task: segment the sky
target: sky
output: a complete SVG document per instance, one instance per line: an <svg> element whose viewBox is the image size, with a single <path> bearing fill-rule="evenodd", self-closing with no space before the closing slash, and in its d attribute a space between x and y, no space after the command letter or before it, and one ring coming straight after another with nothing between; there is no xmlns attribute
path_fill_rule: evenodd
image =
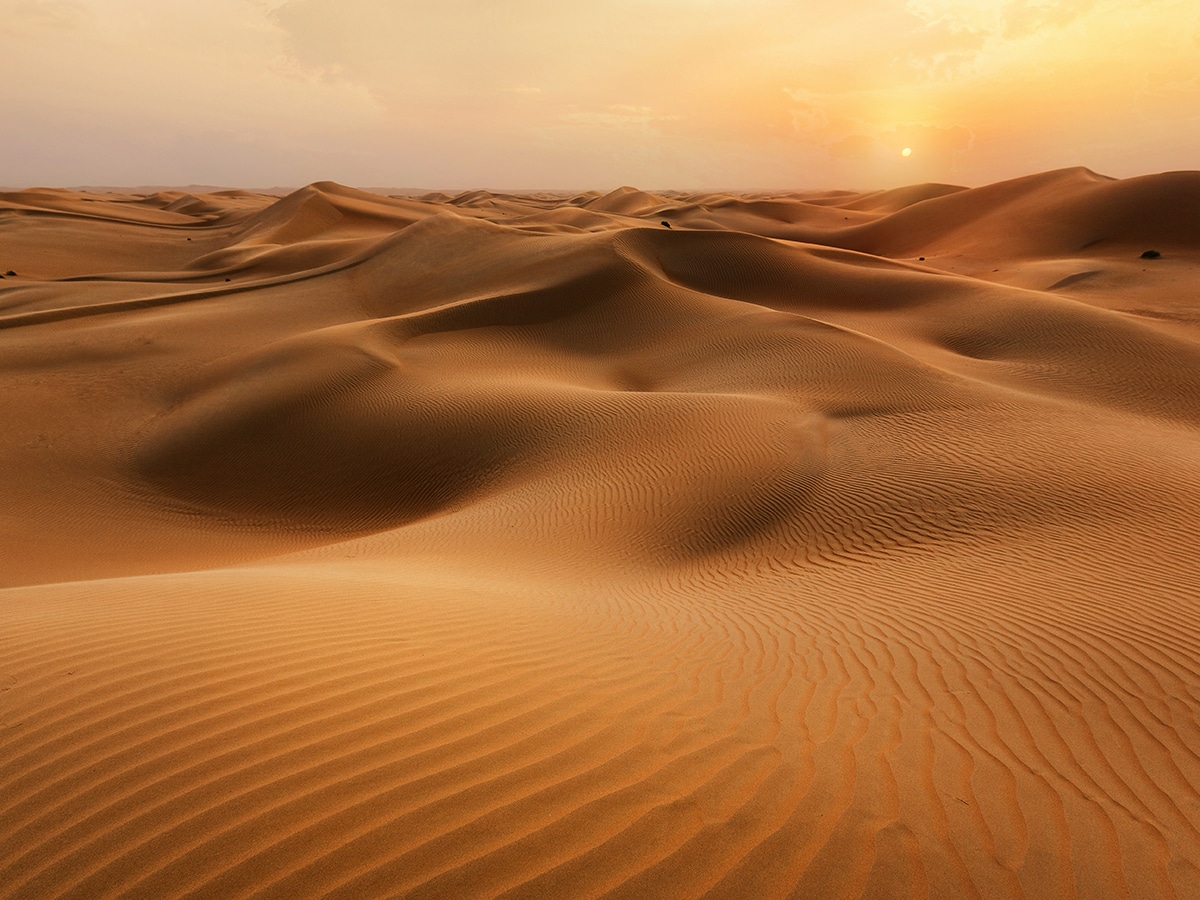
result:
<svg viewBox="0 0 1200 900"><path fill-rule="evenodd" d="M0 183L10 186L149 185L297 186L324 179L367 188L609 189L626 184L652 190L882 188L927 181L974 185L1076 164L1118 177L1200 167L1200 2L1180 0L485 0L0 0Z"/></svg>

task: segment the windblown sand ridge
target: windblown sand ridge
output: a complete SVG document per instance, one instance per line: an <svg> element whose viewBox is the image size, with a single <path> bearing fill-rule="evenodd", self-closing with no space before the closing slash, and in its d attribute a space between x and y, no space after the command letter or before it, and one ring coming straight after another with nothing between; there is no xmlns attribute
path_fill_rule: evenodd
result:
<svg viewBox="0 0 1200 900"><path fill-rule="evenodd" d="M0 897L726 896L1191 897L1200 889L1200 172L1117 180L1071 169L972 190L934 184L875 194L659 196L629 189L567 197L488 194L392 199L321 182L281 199L253 193L102 195L42 190L0 195L0 305L0 490Z"/></svg>

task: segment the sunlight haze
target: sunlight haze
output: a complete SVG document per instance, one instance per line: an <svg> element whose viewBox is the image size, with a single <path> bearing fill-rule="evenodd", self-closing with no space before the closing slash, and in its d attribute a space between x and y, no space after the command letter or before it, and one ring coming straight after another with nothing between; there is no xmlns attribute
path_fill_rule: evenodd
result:
<svg viewBox="0 0 1200 900"><path fill-rule="evenodd" d="M190 184L288 187L324 178L365 187L605 188L627 183L655 189L881 187L923 181L978 184L1035 171L1080 164L1117 177L1193 166L1200 153L1200 7L1192 0L1157 0L1138 4L1000 0L848 0L836 4L758 0L609 0L589 4L544 0L204 0L0 0L1 71L7 89L0 183L12 186Z"/></svg>

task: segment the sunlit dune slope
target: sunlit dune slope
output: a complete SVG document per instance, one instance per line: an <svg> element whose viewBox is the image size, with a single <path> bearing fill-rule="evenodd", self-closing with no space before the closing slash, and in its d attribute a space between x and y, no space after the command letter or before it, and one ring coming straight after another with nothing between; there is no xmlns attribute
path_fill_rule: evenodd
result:
<svg viewBox="0 0 1200 900"><path fill-rule="evenodd" d="M1073 168L975 189L924 184L887 192L756 195L611 192L390 197L319 182L282 198L245 192L92 195L46 188L0 195L0 324L0 897L1178 897L1200 896L1200 172L1117 180Z"/></svg>

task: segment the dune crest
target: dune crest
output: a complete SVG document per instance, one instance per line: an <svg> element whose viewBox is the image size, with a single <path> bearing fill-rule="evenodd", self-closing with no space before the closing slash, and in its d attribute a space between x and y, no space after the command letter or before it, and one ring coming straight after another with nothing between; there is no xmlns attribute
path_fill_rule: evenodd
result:
<svg viewBox="0 0 1200 900"><path fill-rule="evenodd" d="M283 195L200 189L98 194L42 188L0 195L0 577L0 897L1200 897L1200 307L1200 172L1116 180L1075 168L973 189L931 183L882 192L509 194L486 191L389 197L323 181Z"/></svg>

